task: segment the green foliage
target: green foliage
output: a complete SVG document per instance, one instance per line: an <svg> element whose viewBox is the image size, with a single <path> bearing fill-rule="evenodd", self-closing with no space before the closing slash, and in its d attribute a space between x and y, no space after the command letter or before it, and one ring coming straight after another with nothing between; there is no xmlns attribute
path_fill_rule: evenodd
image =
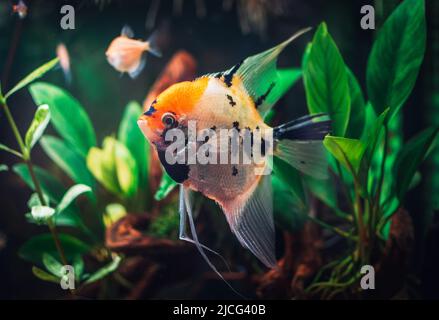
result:
<svg viewBox="0 0 439 320"><path fill-rule="evenodd" d="M143 189L148 189L149 161L149 155L150 151L149 144L138 127L137 124L137 120L142 113L142 109L138 102L131 101L126 107L118 131L118 141L125 145L135 160L138 168L138 174L139 186Z"/></svg>
<svg viewBox="0 0 439 320"><path fill-rule="evenodd" d="M391 117L399 110L410 94L414 86L424 56L426 39L425 5L423 0L404 0L390 16L379 31L370 54L367 67L367 81L368 95L377 114L382 113L386 108L390 108L389 116Z"/></svg>
<svg viewBox="0 0 439 320"><path fill-rule="evenodd" d="M54 257L59 257L55 246L51 234L41 234L31 238L24 243L19 250L19 256L24 259L37 265L43 265L43 254L48 254ZM82 241L70 235L60 233L59 238L67 259L69 260L73 259L77 255L81 255L90 251L91 247Z"/></svg>
<svg viewBox="0 0 439 320"><path fill-rule="evenodd" d="M53 136L49 136L45 135L41 140L41 145L44 150L49 157L76 183L85 184L91 186L95 184L92 176L88 170L84 161L83 157L74 149L67 145L65 141Z"/></svg>
<svg viewBox="0 0 439 320"><path fill-rule="evenodd" d="M346 136L350 138L354 138L356 139L360 138L364 128L366 119L365 120L366 115L365 108L365 102L363 94L360 86L357 79L350 69L347 68L348 81L350 96L351 107L350 114Z"/></svg>
<svg viewBox="0 0 439 320"><path fill-rule="evenodd" d="M350 95L347 69L345 65L342 57L334 41L328 32L326 24L322 23L315 33L309 53L305 59L303 74L307 102L310 113L328 113L333 123L333 134L337 136L344 136L347 128L350 115Z"/></svg>
<svg viewBox="0 0 439 320"><path fill-rule="evenodd" d="M45 104L49 105L51 116L51 122L61 137L72 146L75 148L78 153L84 157L87 155L89 149L96 145L96 138L94 130L90 120L86 112L77 100L64 90L54 85L41 82L30 85L30 92L34 100L37 105Z"/></svg>
<svg viewBox="0 0 439 320"><path fill-rule="evenodd" d="M59 278L39 268L35 266L32 267L32 272L35 276L41 280L48 282L52 282L58 284L59 284L60 280Z"/></svg>
<svg viewBox="0 0 439 320"><path fill-rule="evenodd" d="M357 174L360 167L361 161L366 148L365 144L361 141L356 139L351 139L340 137L326 136L323 143L327 150L344 166L353 174Z"/></svg>
<svg viewBox="0 0 439 320"><path fill-rule="evenodd" d="M173 238L172 235L175 234L179 227L179 216L174 205L168 205L162 209L162 211L160 215L152 221L148 228L148 233L155 237L162 238Z"/></svg>
<svg viewBox="0 0 439 320"><path fill-rule="evenodd" d="M163 172L159 187L154 196L155 200L159 201L163 199L178 185L166 172L167 171L163 171Z"/></svg>
<svg viewBox="0 0 439 320"><path fill-rule="evenodd" d="M13 94L24 87L28 85L35 80L41 77L55 66L56 66L59 60L60 59L56 58L44 64L40 67L35 70L28 75L12 88L9 92L5 94L4 99L5 100L6 100ZM39 105L44 103L39 103L41 104L36 104Z"/></svg>
<svg viewBox="0 0 439 320"><path fill-rule="evenodd" d="M50 113L48 105L42 105L38 107L33 120L29 128L26 133L25 138L25 144L29 151L32 148L41 137L48 124L50 120Z"/></svg>
<svg viewBox="0 0 439 320"><path fill-rule="evenodd" d="M96 271L96 272L89 276L85 282L87 284L89 284L97 281L101 279L115 271L118 267L122 259L120 256L114 254L113 259L110 263Z"/></svg>
<svg viewBox="0 0 439 320"><path fill-rule="evenodd" d="M427 128L416 136L405 143L401 151L398 156L393 168L393 173L395 177L395 182L394 186L396 195L400 201L402 201L412 182L415 175L416 171L421 163L425 158L431 146L439 131L439 128Z"/></svg>

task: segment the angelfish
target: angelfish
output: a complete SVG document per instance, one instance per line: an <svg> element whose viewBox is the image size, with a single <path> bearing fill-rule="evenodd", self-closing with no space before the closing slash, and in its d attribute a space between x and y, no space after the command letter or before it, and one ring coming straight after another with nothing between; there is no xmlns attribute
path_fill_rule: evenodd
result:
<svg viewBox="0 0 439 320"><path fill-rule="evenodd" d="M186 131L189 121L196 120L197 130L208 128L215 130L236 128L253 132L260 130L272 130L273 138L272 154L304 173L317 178L325 178L327 171L327 164L322 141L330 130L330 121L327 115L323 114L308 115L273 128L264 123L264 116L292 85L293 80L288 71L277 68L277 59L282 50L295 39L310 29L308 28L299 31L287 40L268 50L247 58L226 71L205 75L194 80L175 84L159 94L149 108L138 120L138 124L144 135L157 150L161 162L166 171L180 186L180 238L196 244L199 251L216 273L221 276L207 258L203 249L211 250L199 242L195 231L191 203L191 192L196 191L217 202L222 209L232 231L242 245L253 253L262 263L271 268L276 265L275 252L275 234L272 210L271 175L256 175L253 170L257 164L197 164L182 163L169 164L165 158L166 148L170 145L165 139L167 131L176 127ZM186 232L186 223L188 218L193 239ZM264 165L271 165L267 161Z"/></svg>
<svg viewBox="0 0 439 320"><path fill-rule="evenodd" d="M145 66L146 58L145 52L149 52L156 56L161 57L161 53L155 43L157 35L156 32L152 34L147 41L133 39L134 34L132 30L129 26L125 25L122 29L121 34L112 41L105 54L110 65L111 65L117 70L123 73L128 73L132 79L138 76Z"/></svg>

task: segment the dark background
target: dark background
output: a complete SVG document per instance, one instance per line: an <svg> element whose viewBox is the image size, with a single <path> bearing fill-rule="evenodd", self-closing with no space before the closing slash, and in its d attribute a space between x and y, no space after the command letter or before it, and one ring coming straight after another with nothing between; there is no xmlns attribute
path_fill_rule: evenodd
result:
<svg viewBox="0 0 439 320"><path fill-rule="evenodd" d="M198 63L198 74L225 70L247 56L261 51L279 43L301 28L308 26L316 27L321 21L325 21L347 64L356 75L365 92L365 73L368 55L374 36L374 31L360 29L360 7L365 4L373 4L373 1L356 1L300 0L282 1L281 13L267 13L265 34L252 33L242 34L235 0L230 11L223 10L223 1L204 1L207 13L203 18L196 15L196 0L184 0L181 16L173 12L173 1L161 0L155 26L167 35L161 60L149 55L145 69L137 79L133 80L126 75L122 76L107 63L104 53L112 39L119 34L123 24L130 24L137 38L146 39L152 31L145 28L145 20L152 1L27 1L29 13L25 20L20 20L11 13L12 1L0 0L0 71L3 92L7 91L25 75L38 66L54 57L57 44L64 41L70 53L73 77L72 86L66 86L61 71L50 72L44 80L67 88L85 107L96 130L98 141L116 131L124 107L129 100L143 101L151 85L171 56L179 49L185 49L195 57ZM26 202L32 192L12 172L0 172L0 235L5 239L5 246L0 248L0 298L12 299L21 298L46 298L59 296L59 289L35 278L31 273L31 265L17 257L18 247L32 235L42 233L42 228L27 223L24 214L27 210ZM404 109L404 135L406 139L430 124L428 99L432 89L430 81L434 73L433 48L438 46L434 19L439 20L433 1L427 1L427 17L429 26L426 57L416 86ZM421 279L420 292L423 298L439 298L439 249L438 223L433 223L432 228L425 237L419 234L413 270ZM23 90L11 98L9 104L22 133L32 119L35 106L27 90ZM288 109L288 117L293 118L306 113L306 104L303 86L300 81L276 107ZM411 214L423 215L426 209L424 199L438 195L429 194L425 182L409 193L406 206ZM311 32L287 48L280 61L281 65L299 67L304 47L311 38ZM59 25L61 16L59 10L62 4L72 4L76 10L76 30L62 30ZM3 111L0 115L0 141L7 145L16 146ZM41 166L57 171L38 146L33 153L34 162ZM0 163L14 164L16 159L4 153L0 153ZM422 174L428 174L432 168L425 165ZM15 43L16 51L10 54Z"/></svg>

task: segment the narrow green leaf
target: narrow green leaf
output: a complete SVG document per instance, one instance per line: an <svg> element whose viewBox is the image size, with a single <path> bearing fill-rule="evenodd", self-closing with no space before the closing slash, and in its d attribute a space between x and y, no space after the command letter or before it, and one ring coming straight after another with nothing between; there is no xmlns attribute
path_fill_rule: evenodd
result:
<svg viewBox="0 0 439 320"><path fill-rule="evenodd" d="M59 257L51 234L41 234L31 238L23 244L19 250L19 256L24 259L28 261L32 262L38 265L43 265L42 259L43 253L47 253L55 257ZM72 236L65 234L58 234L60 241L65 253L67 259L70 260L76 255L80 254L81 255L86 253L90 251L91 247L87 244L80 240Z"/></svg>
<svg viewBox="0 0 439 320"><path fill-rule="evenodd" d="M47 253L43 253L42 258L43 263L47 270L51 273L57 277L61 278L63 275L61 271L63 266L60 262L51 255Z"/></svg>
<svg viewBox="0 0 439 320"><path fill-rule="evenodd" d="M113 272L118 268L120 263L123 259L119 256L117 255L112 259L114 260L94 273L85 281L86 285L97 281L103 278L109 274Z"/></svg>
<svg viewBox="0 0 439 320"><path fill-rule="evenodd" d="M94 186L94 180L86 165L85 159L77 152L62 140L53 136L46 136L41 139L41 145L45 152L74 182L90 186Z"/></svg>
<svg viewBox="0 0 439 320"><path fill-rule="evenodd" d="M34 146L36 142L40 139L50 120L50 113L48 105L42 105L37 108L34 118L29 128L26 133L25 138L25 144L29 150Z"/></svg>
<svg viewBox="0 0 439 320"><path fill-rule="evenodd" d="M64 90L56 86L47 83L40 82L30 85L30 92L34 100L37 105L45 104L49 105L51 116L51 122L61 137L76 149L82 156L86 156L90 148L96 145L96 138L94 130L90 120L86 112L77 100Z"/></svg>
<svg viewBox="0 0 439 320"><path fill-rule="evenodd" d="M132 101L126 107L118 131L118 140L126 146L136 161L139 174L138 177L140 187L148 192L147 188L149 184L148 178L149 162L149 155L150 151L148 142L137 125L137 121L142 112L142 108L139 103Z"/></svg>
<svg viewBox="0 0 439 320"><path fill-rule="evenodd" d="M128 149L120 142L116 141L115 146L115 156L116 172L119 185L121 190L126 197L130 197L136 194L138 185L138 171L137 164L135 160Z"/></svg>
<svg viewBox="0 0 439 320"><path fill-rule="evenodd" d="M77 184L77 185L72 186L65 194L58 205L56 209L58 214L62 212L80 195L87 192L91 192L92 191L90 187L86 185L81 184Z"/></svg>
<svg viewBox="0 0 439 320"><path fill-rule="evenodd" d="M80 281L84 272L84 261L81 255L76 255L73 259L73 265L75 273L75 277L77 281Z"/></svg>
<svg viewBox="0 0 439 320"><path fill-rule="evenodd" d="M177 185L177 184L164 170L163 173L160 183L159 187L154 196L155 200L159 201L165 198Z"/></svg>
<svg viewBox="0 0 439 320"><path fill-rule="evenodd" d="M401 202L409 188L417 169L425 157L431 145L439 132L439 127L431 127L426 129L405 143L394 164L393 171L396 178L394 186L398 198Z"/></svg>
<svg viewBox="0 0 439 320"><path fill-rule="evenodd" d="M404 0L389 17L379 31L368 60L367 71L367 84L368 94L377 114L382 113L386 108L390 108L389 119L399 110L410 94L415 84L419 69L423 60L425 50L426 36L425 7L424 0Z"/></svg>
<svg viewBox="0 0 439 320"><path fill-rule="evenodd" d="M360 166L362 158L366 148L365 144L361 141L356 139L351 139L340 137L326 136L323 143L326 148L342 165L354 174L358 173ZM354 172L351 171L354 170Z"/></svg>
<svg viewBox="0 0 439 320"><path fill-rule="evenodd" d="M354 138L356 139L360 138L364 128L365 124L365 110L366 112L364 97L360 86L355 76L349 68L347 68L348 80L351 101L351 105L350 116L346 136L350 138Z"/></svg>
<svg viewBox="0 0 439 320"><path fill-rule="evenodd" d="M22 158L22 154L19 152L13 149L12 149L5 145L0 143L0 150L2 150L10 153L20 158Z"/></svg>
<svg viewBox="0 0 439 320"><path fill-rule="evenodd" d="M328 113L332 121L332 130L334 135L339 136L344 136L347 128L350 115L350 99L348 79L346 68L342 57L336 45L328 31L325 23L322 23L315 33L309 55L305 60L303 75L308 107L310 113Z"/></svg>
<svg viewBox="0 0 439 320"><path fill-rule="evenodd" d="M59 59L55 58L46 63L35 70L33 71L23 79L8 92L4 97L5 101L6 100L13 94L17 91L26 86L35 80L41 77L50 70L57 64Z"/></svg>
<svg viewBox="0 0 439 320"><path fill-rule="evenodd" d="M58 284L60 283L60 279L35 266L32 267L32 272L35 276L41 280Z"/></svg>

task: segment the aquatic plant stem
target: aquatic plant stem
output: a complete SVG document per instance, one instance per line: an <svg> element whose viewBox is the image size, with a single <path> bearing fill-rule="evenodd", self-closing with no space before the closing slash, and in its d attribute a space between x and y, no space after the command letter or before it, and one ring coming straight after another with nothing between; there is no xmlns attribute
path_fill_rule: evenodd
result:
<svg viewBox="0 0 439 320"><path fill-rule="evenodd" d="M30 176L32 181L34 185L35 190L42 205L47 205L42 190L40 183L35 174L31 160L30 153L28 149L25 145L17 126L13 117L5 101L1 101L4 103L2 105L6 115L8 121L10 125L14 135L20 148L21 156L29 171ZM67 261L60 241L57 232L56 227L54 223L52 218L49 218L47 223L55 244L58 253L63 264L67 266Z"/></svg>

